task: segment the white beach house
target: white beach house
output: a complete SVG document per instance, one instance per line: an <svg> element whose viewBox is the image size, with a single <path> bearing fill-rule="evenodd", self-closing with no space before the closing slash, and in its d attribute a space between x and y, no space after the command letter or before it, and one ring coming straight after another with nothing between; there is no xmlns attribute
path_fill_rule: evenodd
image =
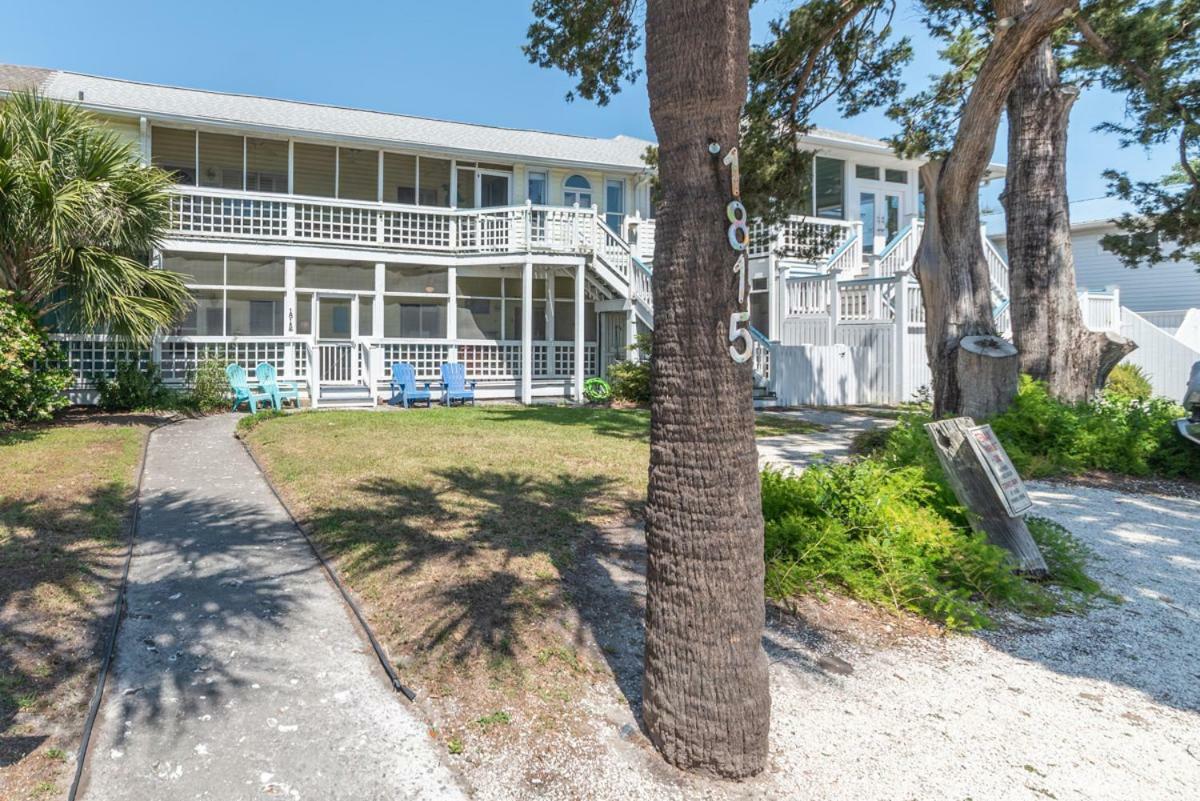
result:
<svg viewBox="0 0 1200 801"><path fill-rule="evenodd" d="M654 327L651 291L655 222L645 140L622 136L603 139L492 127L314 104L155 85L46 69L0 65L0 93L25 88L83 106L136 145L145 160L173 173L170 235L153 258L157 265L186 275L196 306L176 327L157 338L151 352L168 381L184 383L208 355L246 364L271 361L284 379L299 381L317 405L369 404L384 391L392 362L410 362L420 379L434 380L443 361L461 361L483 397L531 400L536 396L580 399L583 380L626 356L635 333ZM898 159L882 141L817 129L804 138L815 153L810 207L771 231L756 225L750 246L757 380L768 387L771 344L872 346L899 357L878 370L879 392L904 399L921 383L924 359L906 335L923 327L919 292L907 275L920 234L919 162ZM61 332L83 399L94 381L130 355L126 346L101 335ZM998 314L1003 314L1007 293L1007 267L988 242Z"/></svg>

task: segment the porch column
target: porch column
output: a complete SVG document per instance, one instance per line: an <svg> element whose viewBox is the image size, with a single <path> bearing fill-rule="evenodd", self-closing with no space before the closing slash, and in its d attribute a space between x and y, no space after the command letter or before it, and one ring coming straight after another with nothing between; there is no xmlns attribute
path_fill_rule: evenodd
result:
<svg viewBox="0 0 1200 801"><path fill-rule="evenodd" d="M574 399L578 404L583 402L585 331L584 317L585 305L584 288L586 267L584 260L580 259L575 267L574 278L574 352L573 395Z"/></svg>
<svg viewBox="0 0 1200 801"><path fill-rule="evenodd" d="M284 284L285 292L284 305L285 335L290 336L296 336L297 315L295 286L296 260L292 258L284 258ZM294 343L287 343L285 347L285 369L282 376L289 380L296 380L296 361L303 351L298 354Z"/></svg>
<svg viewBox="0 0 1200 801"><path fill-rule="evenodd" d="M522 276L521 335L521 402L529 405L532 401L532 378L533 360L532 356L533 292L533 263L531 259L526 259L523 268Z"/></svg>
<svg viewBox="0 0 1200 801"><path fill-rule="evenodd" d="M546 283L546 309L545 316L547 351L547 360L548 374L554 376L558 375L557 369L555 325L555 299L554 288L556 268L549 268L545 279Z"/></svg>
<svg viewBox="0 0 1200 801"><path fill-rule="evenodd" d="M626 313L626 360L631 361L638 361L641 357L640 351L635 348L637 333L638 333L636 312L631 307Z"/></svg>
<svg viewBox="0 0 1200 801"><path fill-rule="evenodd" d="M446 323L446 337L449 343L447 350L446 361L451 362L458 362L457 331L457 292L456 267L450 265L447 269L447 287L448 293Z"/></svg>
<svg viewBox="0 0 1200 801"><path fill-rule="evenodd" d="M903 403L910 397L906 384L907 369L906 365L909 309L909 274L907 270L898 270L895 275L893 302L895 328L894 337L895 388L892 399L893 403Z"/></svg>
<svg viewBox="0 0 1200 801"><path fill-rule="evenodd" d="M767 281L768 307L767 336L770 341L779 341L779 328L780 310L778 306L778 290L779 278L777 274L777 267L776 258L773 252L768 251L767 260Z"/></svg>

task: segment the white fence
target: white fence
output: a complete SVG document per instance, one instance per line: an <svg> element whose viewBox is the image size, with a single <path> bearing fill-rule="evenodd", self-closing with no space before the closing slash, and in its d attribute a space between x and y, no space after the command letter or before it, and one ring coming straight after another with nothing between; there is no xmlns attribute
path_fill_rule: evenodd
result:
<svg viewBox="0 0 1200 801"><path fill-rule="evenodd" d="M817 275L790 279L785 283L780 341L769 343L769 353L756 359L756 372L782 405L834 405L895 404L909 401L932 382L925 347L924 309L918 284L903 270L892 277L838 281L836 275ZM1176 399L1182 396L1192 363L1200 360L1200 351L1122 306L1117 290L1080 293L1079 300L1084 320L1090 329L1113 331L1133 340L1139 347L1124 361L1140 366L1148 373L1156 394ZM1190 319L1200 327L1200 310Z"/></svg>
<svg viewBox="0 0 1200 801"><path fill-rule="evenodd" d="M1127 308L1121 308L1121 334L1137 343L1138 347L1122 361L1137 366L1147 373L1155 393L1178 401L1182 399L1189 378L1191 366L1200 359L1200 351L1192 347L1151 323L1143 317Z"/></svg>

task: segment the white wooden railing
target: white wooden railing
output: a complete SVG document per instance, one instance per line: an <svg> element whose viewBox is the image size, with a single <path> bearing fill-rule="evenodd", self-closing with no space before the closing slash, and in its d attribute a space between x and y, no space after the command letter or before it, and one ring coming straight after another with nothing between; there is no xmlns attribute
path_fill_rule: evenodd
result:
<svg viewBox="0 0 1200 801"><path fill-rule="evenodd" d="M861 226L861 222L792 215L776 225L768 226L760 220L751 221L750 230L750 241L748 252L752 258L764 256L773 253L781 258L796 260L807 263L823 264L849 240Z"/></svg>
<svg viewBox="0 0 1200 801"><path fill-rule="evenodd" d="M625 238L631 245L642 262L648 265L653 262L656 237L656 221L652 219L644 219L638 215L625 219Z"/></svg>
<svg viewBox="0 0 1200 801"><path fill-rule="evenodd" d="M911 270L923 232L923 221L915 219L896 236L879 255L875 262L874 272L879 277L890 277L903 270Z"/></svg>
<svg viewBox="0 0 1200 801"><path fill-rule="evenodd" d="M390 380L391 364L404 361L412 365L418 381L440 381L440 365L448 361L463 362L468 379L482 382L493 381L507 382L520 378L522 370L521 344L519 340L421 339L384 339L373 343L371 347L380 351L382 371L375 381L381 385ZM533 342L531 355L532 377L536 379L570 378L574 373L575 342L567 340ZM584 345L584 374L590 376L598 374L597 343L589 342Z"/></svg>
<svg viewBox="0 0 1200 801"><path fill-rule="evenodd" d="M357 382L358 377L357 360L358 348L354 342L341 342L331 343L325 342L316 344L318 367L318 380L320 385L351 385Z"/></svg>

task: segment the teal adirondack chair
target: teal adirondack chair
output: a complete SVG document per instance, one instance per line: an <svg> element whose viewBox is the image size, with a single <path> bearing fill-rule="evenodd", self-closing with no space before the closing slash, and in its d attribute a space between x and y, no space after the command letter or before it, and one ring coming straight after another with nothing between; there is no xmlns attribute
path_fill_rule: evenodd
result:
<svg viewBox="0 0 1200 801"><path fill-rule="evenodd" d="M448 362L441 365L442 387L442 402L447 406L451 406L456 401L464 405L468 400L473 406L475 403L475 388L477 382L471 380L469 390L466 386L465 367L462 362Z"/></svg>
<svg viewBox="0 0 1200 801"><path fill-rule="evenodd" d="M260 362L255 369L259 387L269 394L276 409L282 409L283 400L290 400L299 408L299 389L294 383L281 383L277 381L277 372L275 366L266 362Z"/></svg>
<svg viewBox="0 0 1200 801"><path fill-rule="evenodd" d="M271 395L259 387L251 387L248 382L246 369L238 364L232 363L226 366L226 374L230 384L233 396L232 410L236 411L242 403L246 403L251 413L256 413L258 402L274 403Z"/></svg>

